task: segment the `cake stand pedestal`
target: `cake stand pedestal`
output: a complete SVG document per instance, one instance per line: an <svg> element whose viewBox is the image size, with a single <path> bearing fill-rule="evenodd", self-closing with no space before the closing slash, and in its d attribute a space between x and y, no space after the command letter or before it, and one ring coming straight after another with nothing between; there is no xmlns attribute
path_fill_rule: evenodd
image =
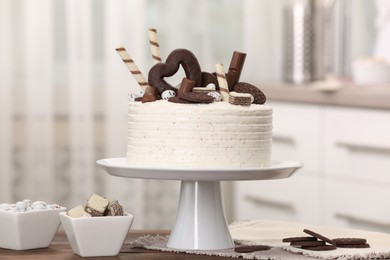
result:
<svg viewBox="0 0 390 260"><path fill-rule="evenodd" d="M225 216L220 187L220 181L261 180L279 179L291 177L304 164L297 162L274 162L268 167L256 169L173 169L144 168L134 167L127 164L127 158L113 158L109 159L103 159L96 162L109 174L120 177L165 180L181 180L180 196L176 220L168 241L167 246L171 248L183 249L213 250L230 248L234 246L228 227Z"/></svg>

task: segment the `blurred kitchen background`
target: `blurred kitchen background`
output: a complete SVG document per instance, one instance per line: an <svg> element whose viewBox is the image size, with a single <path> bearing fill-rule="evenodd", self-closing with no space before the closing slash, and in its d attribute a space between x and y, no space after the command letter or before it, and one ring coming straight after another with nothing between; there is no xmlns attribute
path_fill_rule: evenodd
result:
<svg viewBox="0 0 390 260"><path fill-rule="evenodd" d="M147 28L157 27L163 60L174 48L188 48L197 56L204 71L213 71L215 63L229 64L234 49L248 53L241 80L253 83L263 89L268 97L268 104L274 107L274 136L273 159L277 161L298 160L305 163L304 169L295 176L286 180L253 182L223 182L225 206L229 222L245 219L273 219L375 230L390 232L390 205L384 201L390 197L390 98L390 68L390 1L350 0L246 0L242 1L226 0L115 0L0 0L0 202L14 202L25 198L59 203L69 208L84 203L93 192L117 199L135 216L134 228L170 228L174 221L178 200L179 182L115 178L107 175L95 163L97 159L126 156L128 94L140 90L114 49L120 45L125 46L145 75L152 65L148 41Z"/></svg>

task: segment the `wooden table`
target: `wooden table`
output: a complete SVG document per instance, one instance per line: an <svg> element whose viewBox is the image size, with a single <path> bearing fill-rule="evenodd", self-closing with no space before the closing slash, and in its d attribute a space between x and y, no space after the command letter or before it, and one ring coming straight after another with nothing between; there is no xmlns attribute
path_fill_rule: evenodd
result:
<svg viewBox="0 0 390 260"><path fill-rule="evenodd" d="M19 251L3 249L0 248L0 259L32 259L47 260L58 259L64 260L83 259L83 258L73 253L67 238L63 230L59 230L56 235L52 243L48 248L31 250ZM141 236L149 234L152 235L160 234L165 235L170 233L167 231L146 231L134 230L129 232L124 244L118 256L112 257L95 257L89 259L130 259L134 260L141 259L214 259L230 259L232 258L215 257L196 255L174 253L148 250L139 248L131 249L129 246L130 242Z"/></svg>

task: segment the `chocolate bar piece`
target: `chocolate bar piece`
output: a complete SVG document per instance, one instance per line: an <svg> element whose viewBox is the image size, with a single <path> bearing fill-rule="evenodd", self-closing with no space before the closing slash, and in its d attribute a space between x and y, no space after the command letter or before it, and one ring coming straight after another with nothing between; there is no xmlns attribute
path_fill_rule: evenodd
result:
<svg viewBox="0 0 390 260"><path fill-rule="evenodd" d="M87 211L86 213L84 206L80 205L78 206L73 208L69 210L67 214L71 217L76 217L74 218L83 217L91 217L91 213L90 215Z"/></svg>
<svg viewBox="0 0 390 260"><path fill-rule="evenodd" d="M151 86L148 86L146 89L144 94L141 100L143 104L144 103L149 102L153 102L157 100L159 98L158 96L158 92L156 88Z"/></svg>
<svg viewBox="0 0 390 260"><path fill-rule="evenodd" d="M251 105L251 94L245 93L230 92L229 95L229 103L234 105L249 106Z"/></svg>
<svg viewBox="0 0 390 260"><path fill-rule="evenodd" d="M110 202L106 199L96 194L93 194L88 201L86 207L85 206L85 211L92 215L93 217L98 216L103 216L107 207L109 203Z"/></svg>
<svg viewBox="0 0 390 260"><path fill-rule="evenodd" d="M180 87L178 91L178 97L181 97L184 93L191 92L192 92L192 90L196 84L196 82L192 80L185 78L184 77L181 83Z"/></svg>
<svg viewBox="0 0 390 260"><path fill-rule="evenodd" d="M229 88L229 92L234 90L234 85L239 82L239 81L244 64L246 56L246 53L242 53L237 51L234 51L229 68L226 76Z"/></svg>
<svg viewBox="0 0 390 260"><path fill-rule="evenodd" d="M123 216L124 214L122 206L121 206L117 200L113 200L115 201L110 201L107 207L106 211L106 215L109 216Z"/></svg>

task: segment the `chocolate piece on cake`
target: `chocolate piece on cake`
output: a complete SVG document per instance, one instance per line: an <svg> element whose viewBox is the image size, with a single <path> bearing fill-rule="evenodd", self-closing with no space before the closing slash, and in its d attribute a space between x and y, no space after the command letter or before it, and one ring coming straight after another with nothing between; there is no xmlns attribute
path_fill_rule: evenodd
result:
<svg viewBox="0 0 390 260"><path fill-rule="evenodd" d="M67 214L71 217L76 217L74 218L83 217L92 217L90 216L92 215L85 211L85 207L81 205L78 206L73 208L68 211Z"/></svg>
<svg viewBox="0 0 390 260"><path fill-rule="evenodd" d="M230 92L229 95L229 103L234 105L249 106L251 105L251 94L245 93Z"/></svg>
<svg viewBox="0 0 390 260"><path fill-rule="evenodd" d="M106 199L96 194L93 194L88 201L86 207L85 206L85 211L92 215L93 217L98 216L103 216L109 203L110 202Z"/></svg>
<svg viewBox="0 0 390 260"><path fill-rule="evenodd" d="M218 86L218 81L216 75L214 75L210 73L206 72L202 72L202 74L201 87L205 87L209 84L211 83L215 85L217 90L219 89Z"/></svg>
<svg viewBox="0 0 390 260"><path fill-rule="evenodd" d="M192 80L186 79L188 78L183 78L182 82L181 83L180 87L178 91L178 97L182 98L181 97L184 93L191 92L192 92L192 90L196 84L196 82Z"/></svg>
<svg viewBox="0 0 390 260"><path fill-rule="evenodd" d="M161 62L156 64L149 70L148 79L149 84L157 88L160 94L167 90L172 90L176 91L176 89L165 80L166 77L170 77L174 75L179 70L180 66L183 68L187 79L192 80L196 82L196 86L200 86L202 78L202 74L200 66L198 61L195 55L190 51L186 49L174 49L168 56L165 62Z"/></svg>
<svg viewBox="0 0 390 260"><path fill-rule="evenodd" d="M180 95L180 98L191 102L200 103L212 103L214 100L214 98L204 93L196 92L185 92Z"/></svg>
<svg viewBox="0 0 390 260"><path fill-rule="evenodd" d="M109 216L123 216L124 214L122 206L121 206L117 200L113 200L115 201L110 201L107 207L106 211L106 215Z"/></svg>
<svg viewBox="0 0 390 260"><path fill-rule="evenodd" d="M168 99L168 101L173 103L188 104L193 103L195 102L188 101L180 98L176 96L177 97L172 97Z"/></svg>
<svg viewBox="0 0 390 260"><path fill-rule="evenodd" d="M264 104L266 101L266 97L264 94L260 89L253 85L248 83L242 82L238 82L240 83L235 84L234 89L235 92L242 93L247 93L251 94L254 98L253 104Z"/></svg>
<svg viewBox="0 0 390 260"><path fill-rule="evenodd" d="M144 94L141 100L143 102L141 103L153 102L159 99L158 91L155 87L149 86L146 89Z"/></svg>
<svg viewBox="0 0 390 260"><path fill-rule="evenodd" d="M236 84L239 80L242 72L246 56L246 53L242 53L234 50L233 54L229 67L228 71L226 76L229 88L229 91L233 91Z"/></svg>

